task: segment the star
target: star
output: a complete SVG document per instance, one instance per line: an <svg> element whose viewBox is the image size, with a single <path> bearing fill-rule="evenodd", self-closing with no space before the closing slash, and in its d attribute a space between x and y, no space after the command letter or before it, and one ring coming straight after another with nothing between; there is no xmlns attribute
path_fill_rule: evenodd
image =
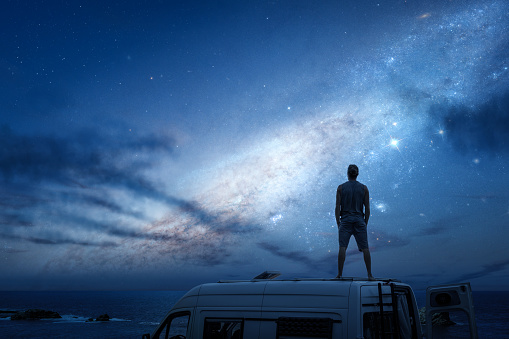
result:
<svg viewBox="0 0 509 339"><path fill-rule="evenodd" d="M390 141L388 145L386 145L386 147L390 147L395 148L399 151L401 152L398 145L400 144L398 143L404 139L397 139L391 136L390 139Z"/></svg>

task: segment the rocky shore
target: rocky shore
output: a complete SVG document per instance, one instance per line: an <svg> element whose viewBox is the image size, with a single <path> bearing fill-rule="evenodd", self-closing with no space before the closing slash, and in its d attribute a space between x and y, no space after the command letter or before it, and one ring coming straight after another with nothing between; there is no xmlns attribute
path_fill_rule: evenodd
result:
<svg viewBox="0 0 509 339"><path fill-rule="evenodd" d="M101 315L94 319L95 318L90 318L86 321L88 322L97 321L99 322L104 321L108 321L110 320L110 316L109 318L108 314L104 314L102 315Z"/></svg>
<svg viewBox="0 0 509 339"><path fill-rule="evenodd" d="M55 319L62 318L57 312L38 309L28 309L30 310L23 311L19 311L15 313L10 315L12 321L13 320L28 320L51 319Z"/></svg>
<svg viewBox="0 0 509 339"><path fill-rule="evenodd" d="M61 319L62 317L56 312L47 310L37 309L29 309L25 311L5 310L0 310L0 318L9 318L14 321L21 320L30 320L53 319ZM107 314L103 314L95 318L88 318L85 322L103 322L110 321L111 317Z"/></svg>

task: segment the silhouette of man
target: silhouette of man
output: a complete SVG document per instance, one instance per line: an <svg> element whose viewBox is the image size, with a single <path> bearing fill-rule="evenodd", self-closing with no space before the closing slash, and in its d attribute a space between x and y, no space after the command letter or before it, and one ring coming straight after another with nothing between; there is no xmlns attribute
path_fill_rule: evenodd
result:
<svg viewBox="0 0 509 339"><path fill-rule="evenodd" d="M348 168L347 173L348 177L348 181L338 186L336 198L335 216L338 227L339 248L338 259L338 274L336 278L341 278L346 255L346 251L351 235L355 237L359 251L363 252L364 260L368 275L368 280L374 280L371 271L371 259L367 237L367 226L370 214L369 192L367 186L362 184L356 180L359 172L358 167L352 164Z"/></svg>

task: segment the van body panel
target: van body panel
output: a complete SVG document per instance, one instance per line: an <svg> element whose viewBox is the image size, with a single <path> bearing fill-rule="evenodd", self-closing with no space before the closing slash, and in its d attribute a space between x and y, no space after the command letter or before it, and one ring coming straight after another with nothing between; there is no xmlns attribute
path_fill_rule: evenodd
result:
<svg viewBox="0 0 509 339"><path fill-rule="evenodd" d="M205 295L209 295L224 294L222 295L234 294L249 295L247 294L259 295L263 294L265 289L266 281L244 282L226 283L222 283L202 284L199 293L201 296Z"/></svg>
<svg viewBox="0 0 509 339"><path fill-rule="evenodd" d="M263 304L263 308L266 309L273 307L296 308L302 308L304 305L306 308L333 309L343 309L348 307L349 284L339 284L334 281L289 281L288 284L267 284L264 294Z"/></svg>
<svg viewBox="0 0 509 339"><path fill-rule="evenodd" d="M348 297L344 296L334 296L328 295L324 296L315 294L313 295L296 295L289 294L285 295L273 295L265 296L263 300L263 310L273 308L287 308L285 309L301 308L304 304L307 309L344 309L348 307Z"/></svg>
<svg viewBox="0 0 509 339"><path fill-rule="evenodd" d="M371 281L355 278L344 279L315 279L231 281L197 286L184 295L173 307L153 334L151 338L165 338L167 333L185 332L187 339L217 338L272 339L283 338L329 338L336 339L393 337L390 333L399 332L399 338L419 339L423 336L415 296L410 286L390 279ZM465 296L465 305L472 304L469 285L464 284L460 286L446 286L444 291L441 286L436 286L430 295L436 297L432 301L436 304L444 301L443 294ZM188 327L173 329L173 323L183 323L188 320ZM465 306L465 311L471 313L474 331L476 326L472 311ZM314 330L319 328L320 334L310 335ZM451 304L457 299L451 298Z"/></svg>
<svg viewBox="0 0 509 339"><path fill-rule="evenodd" d="M276 281L270 281L268 282L264 292L265 295L279 295L283 294L302 295L319 295L326 296L324 295L337 296L348 296L350 291L349 290L352 283L351 281L340 282L332 280L324 281L302 281L297 280L293 281L285 281L283 284Z"/></svg>
<svg viewBox="0 0 509 339"><path fill-rule="evenodd" d="M199 296L199 305L202 307L227 307L232 308L237 307L252 308L252 307L260 309L263 299L263 295L250 295L234 294L222 295L207 295Z"/></svg>

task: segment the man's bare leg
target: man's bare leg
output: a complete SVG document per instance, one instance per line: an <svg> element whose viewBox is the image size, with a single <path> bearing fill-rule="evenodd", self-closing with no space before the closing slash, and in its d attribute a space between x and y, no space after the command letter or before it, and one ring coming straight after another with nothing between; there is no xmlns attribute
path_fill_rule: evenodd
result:
<svg viewBox="0 0 509 339"><path fill-rule="evenodd" d="M362 249L363 254L364 256L364 260L366 267L368 275L368 280L374 280L376 279L372 276L371 267L371 258L369 249L368 248L366 249Z"/></svg>
<svg viewBox="0 0 509 339"><path fill-rule="evenodd" d="M341 278L345 260L346 254L346 247L341 247L339 248L338 257L338 274L336 278Z"/></svg>

